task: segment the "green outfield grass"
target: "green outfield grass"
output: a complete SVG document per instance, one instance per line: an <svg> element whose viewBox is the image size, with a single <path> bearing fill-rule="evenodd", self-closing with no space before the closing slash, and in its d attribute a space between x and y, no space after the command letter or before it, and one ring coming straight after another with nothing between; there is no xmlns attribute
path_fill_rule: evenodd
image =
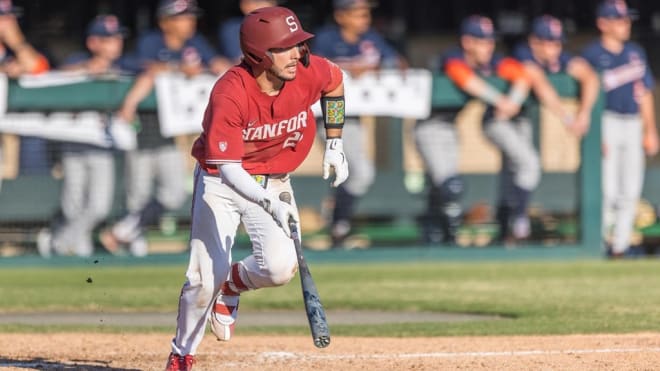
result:
<svg viewBox="0 0 660 371"><path fill-rule="evenodd" d="M495 314L503 319L465 323L411 324L357 326L332 326L332 333L338 335L406 336L601 333L660 331L660 260L640 260L630 261L607 261L595 260L560 262L489 262L373 264L316 264L311 267L326 309L406 311L426 311ZM3 268L0 273L0 313L29 312L56 312L175 311L180 287L184 279L185 265L113 267L104 267L97 264L89 267L43 268ZM261 290L244 294L241 303L241 311L256 311L264 309L303 310L298 277L286 287ZM272 328L241 327L241 333L308 333L304 327ZM2 325L0 331L33 331L35 326ZM121 331L136 331L136 329L117 329Z"/></svg>

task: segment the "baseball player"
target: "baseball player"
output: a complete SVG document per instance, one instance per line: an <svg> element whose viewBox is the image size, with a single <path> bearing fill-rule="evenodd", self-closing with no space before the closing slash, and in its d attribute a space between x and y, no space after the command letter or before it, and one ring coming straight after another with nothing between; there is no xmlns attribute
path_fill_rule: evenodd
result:
<svg viewBox="0 0 660 371"><path fill-rule="evenodd" d="M312 46L312 51L331 60L353 77L358 77L363 73L381 68L406 67L407 63L377 32L370 28L372 2L365 0L333 0L335 25L326 26L318 31ZM360 123L359 117L347 117L345 128L346 154L350 168L351 177L340 187L336 189L330 229L333 247L341 247L351 231L351 221L356 209L358 199L365 194L373 182L375 174L374 163L369 157L365 147L367 131Z"/></svg>
<svg viewBox="0 0 660 371"><path fill-rule="evenodd" d="M599 83L597 74L585 59L571 54L563 50L563 44L565 40L565 34L560 20L550 15L544 15L533 19L532 28L527 43L520 44L514 49L513 56L524 64L528 74L533 84L533 91L543 104L559 117L571 132L580 138L588 131L592 109L597 99L599 91ZM576 80L580 87L580 103L576 114L574 115L566 111L560 100L559 96L547 79L546 75L556 74L563 73L567 74Z"/></svg>
<svg viewBox="0 0 660 371"><path fill-rule="evenodd" d="M642 189L645 165L644 154L652 156L658 153L658 137L655 120L653 91L654 82L644 50L638 45L629 41L633 14L623 0L606 0L597 7L597 26L600 32L600 39L593 42L585 48L582 55L590 63L601 73L601 83L606 95L605 111L602 118L603 180L603 231L606 236L611 235L607 248L609 256L619 257L625 254L628 249L633 228L636 208Z"/></svg>
<svg viewBox="0 0 660 371"><path fill-rule="evenodd" d="M525 238L529 233L529 221L527 217L527 206L530 193L536 186L540 177L540 167L538 155L532 143L530 122L518 117L514 120L527 96L530 88L530 82L522 64L513 59L494 54L495 42L495 31L492 21L485 16L473 15L463 20L460 29L460 47L451 50L440 57L440 68L466 95L477 98L488 105L483 118L483 129L487 138L501 150L503 159L500 177L498 214L497 218L500 225L500 238L507 238L512 228L518 238ZM461 220L460 199L464 189L463 180L457 175L457 141L454 122L462 107L436 110L430 120L420 122L416 127L416 141L432 183L429 195L427 220L431 226L424 229L427 241L452 243ZM484 79L492 76L498 76L510 83L509 93L504 95Z"/></svg>
<svg viewBox="0 0 660 371"><path fill-rule="evenodd" d="M219 49L221 54L227 57L236 63L240 62L243 55L240 47L239 34L240 26L243 20L243 17L233 17L221 23L218 30ZM278 5L276 0L239 0L239 6L243 16L253 11L265 7L270 7Z"/></svg>
<svg viewBox="0 0 660 371"><path fill-rule="evenodd" d="M38 74L48 71L50 67L48 60L31 45L26 39L20 27L17 19L22 13L22 9L15 6L11 0L2 0L0 3L0 72L12 78L16 78L24 74ZM43 167L45 162L46 142L42 138L21 137L21 148L22 152L21 161L30 155L26 148L35 149L33 158L37 157L42 163L37 165ZM2 144L0 139L0 186L2 182Z"/></svg>
<svg viewBox="0 0 660 371"><path fill-rule="evenodd" d="M161 0L157 9L159 30L148 32L137 41L137 57L141 72L128 92L118 113L126 122L133 122L137 113L140 128L137 134L138 149L126 152L126 183L127 192L126 203L127 213L116 223L101 233L100 239L105 248L112 253L120 252L122 246L127 246L130 253L135 256L145 256L148 252L148 245L144 233L145 227L158 221L165 211L178 210L187 198L184 181L185 165L183 155L175 145L174 138L165 138L160 133L157 112L137 112L138 104L153 90L156 74L166 71L179 71L191 77L207 70L217 74L224 72L230 65L228 60L219 56L202 36L196 33L197 17L202 13L195 0ZM153 182L157 187L152 190Z"/></svg>
<svg viewBox="0 0 660 371"><path fill-rule="evenodd" d="M172 341L172 352L169 356L167 370L191 369L198 346L204 336L206 320L219 340L229 340L232 336L237 314L239 295L244 291L286 284L296 273L297 259L288 224L290 218L297 222L298 215L288 174L299 166L309 152L315 137L316 125L310 106L320 98L323 111L327 138L323 166L324 178L329 178L331 168L335 172L334 186L340 185L349 175L341 137L344 117L342 72L335 64L308 52L307 42L314 36L304 31L296 15L285 7L266 7L248 14L241 25L240 40L244 60L221 77L213 88L203 122L203 132L194 144L192 154L198 161L195 176L190 244L190 261L180 296L176 335ZM237 228L242 221L252 243L252 255L232 264L231 251ZM292 197L289 203L282 201L284 193Z"/></svg>
<svg viewBox="0 0 660 371"><path fill-rule="evenodd" d="M37 241L40 255L47 257L53 252L59 255L91 256L93 251L92 233L97 224L105 219L111 210L114 192L115 176L114 154L112 150L88 144L64 142L61 147L62 155L63 180L60 201L62 217L53 226L52 231L44 230L40 232ZM128 64L122 54L126 30L120 24L117 17L113 15L99 15L90 22L87 30L86 45L88 52L77 53L69 57L63 64L62 69L81 71L93 75L115 72L126 71Z"/></svg>

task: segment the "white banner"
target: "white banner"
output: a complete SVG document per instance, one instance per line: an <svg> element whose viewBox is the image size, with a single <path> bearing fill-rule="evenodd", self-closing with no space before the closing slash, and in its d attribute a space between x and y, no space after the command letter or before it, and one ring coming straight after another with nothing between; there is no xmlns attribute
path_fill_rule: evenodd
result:
<svg viewBox="0 0 660 371"><path fill-rule="evenodd" d="M396 70L383 70L376 72L368 72L355 79L344 73L344 85L347 116L378 116L404 118L425 119L429 117L431 110L432 76L430 71L423 69L410 69L403 72ZM315 103L313 109L316 116L321 116L320 105Z"/></svg>
<svg viewBox="0 0 660 371"><path fill-rule="evenodd" d="M200 133L202 129L202 121L211 91L218 77L214 75L201 75L191 78L187 78L183 74L171 73L162 73L157 76L155 86L158 105L158 115L161 134L166 137L170 137L180 135Z"/></svg>
<svg viewBox="0 0 660 371"><path fill-rule="evenodd" d="M45 138L50 140L86 143L108 148L114 148L122 150L130 150L136 148L136 136L134 128L130 125L115 118L111 118L106 114L93 111L76 113L66 112L54 112L50 114L34 113L9 113L0 118L0 132Z"/></svg>
<svg viewBox="0 0 660 371"><path fill-rule="evenodd" d="M385 70L366 73L358 79L353 79L344 74L346 105L346 116L380 116L422 119L428 118L431 110L432 78L430 71L422 69L410 69L403 73L399 70ZM156 93L161 134L166 137L189 134L201 133L203 115L207 105L209 96L217 77L210 75L204 75L192 78L187 78L180 74L159 74L156 80ZM321 116L320 104L316 103L312 108L316 117Z"/></svg>
<svg viewBox="0 0 660 371"><path fill-rule="evenodd" d="M58 86L67 85L91 81L94 77L85 71L50 71L45 73L32 75L34 74L21 75L18 79L19 86L23 88L38 88Z"/></svg>
<svg viewBox="0 0 660 371"><path fill-rule="evenodd" d="M411 69L404 72L397 70L386 70L366 73L355 80L345 74L344 78L347 116L382 116L423 119L429 117L431 106L432 76L429 71L421 69ZM80 142L121 149L130 149L135 147L135 134L129 125L114 123L107 127L105 115L96 112L85 112L77 114L61 112L47 115L39 113L12 113L1 116L7 109L7 82L4 74L0 77L0 132L41 137L54 140ZM211 90L218 76L204 75L188 78L181 74L164 73L157 77L155 85L161 134L166 137L199 133L202 129L201 124ZM73 74L62 73L43 76L38 79L24 79L21 85L33 87L57 85L66 81L70 83L87 77ZM316 116L322 115L318 103L312 107Z"/></svg>

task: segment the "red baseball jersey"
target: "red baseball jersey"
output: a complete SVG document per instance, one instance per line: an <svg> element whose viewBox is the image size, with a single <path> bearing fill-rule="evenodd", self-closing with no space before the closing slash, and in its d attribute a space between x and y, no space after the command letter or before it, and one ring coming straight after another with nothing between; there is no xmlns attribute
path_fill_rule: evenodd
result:
<svg viewBox="0 0 660 371"><path fill-rule="evenodd" d="M203 132L193 144L192 154L207 172L217 174L217 165L227 163L240 163L249 174L274 174L291 172L299 166L309 153L316 134L316 124L311 107L322 95L337 88L342 81L342 72L336 65L321 57L310 55L310 65L306 67L299 63L295 79L285 82L278 96L270 96L261 91L256 81L245 64L237 65L226 72L216 83L211 93L203 121Z"/></svg>

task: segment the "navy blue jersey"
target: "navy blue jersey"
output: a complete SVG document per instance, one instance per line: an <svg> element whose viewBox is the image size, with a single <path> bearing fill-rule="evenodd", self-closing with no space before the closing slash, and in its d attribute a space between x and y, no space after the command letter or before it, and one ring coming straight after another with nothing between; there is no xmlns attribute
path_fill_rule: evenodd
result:
<svg viewBox="0 0 660 371"><path fill-rule="evenodd" d="M513 57L521 62L532 62L543 69L547 73L566 73L568 65L573 57L571 54L562 50L557 61L553 63L542 62L535 58L528 43L524 42L517 45L512 53Z"/></svg>
<svg viewBox="0 0 660 371"><path fill-rule="evenodd" d="M343 67L351 66L360 67L367 67L371 66L376 67L392 68L397 66L398 55L394 48L389 45L383 37L373 30L370 30L363 34L356 43L349 43L344 40L340 34L339 27L334 25L324 27L317 32L312 45L312 49L313 53L327 58Z"/></svg>
<svg viewBox="0 0 660 371"><path fill-rule="evenodd" d="M601 75L602 87L606 94L606 102L605 109L619 113L632 114L639 113L639 102L642 95L654 86L654 80L648 64L646 54L642 48L633 42L626 42L621 53L615 54L605 49L599 41L595 41L585 48L582 55Z"/></svg>
<svg viewBox="0 0 660 371"><path fill-rule="evenodd" d="M239 60L242 56L242 51L240 45L240 27L244 17L235 17L229 19L221 24L218 31L218 39L220 43L219 48L221 54L229 58L233 61Z"/></svg>
<svg viewBox="0 0 660 371"><path fill-rule="evenodd" d="M137 56L138 62L143 69L148 62L180 63L182 62L195 63L200 60L202 64L208 66L210 61L219 55L216 52L202 35L197 34L185 42L182 48L178 50L173 50L168 48L165 43L162 31L151 31L140 38L137 44Z"/></svg>

